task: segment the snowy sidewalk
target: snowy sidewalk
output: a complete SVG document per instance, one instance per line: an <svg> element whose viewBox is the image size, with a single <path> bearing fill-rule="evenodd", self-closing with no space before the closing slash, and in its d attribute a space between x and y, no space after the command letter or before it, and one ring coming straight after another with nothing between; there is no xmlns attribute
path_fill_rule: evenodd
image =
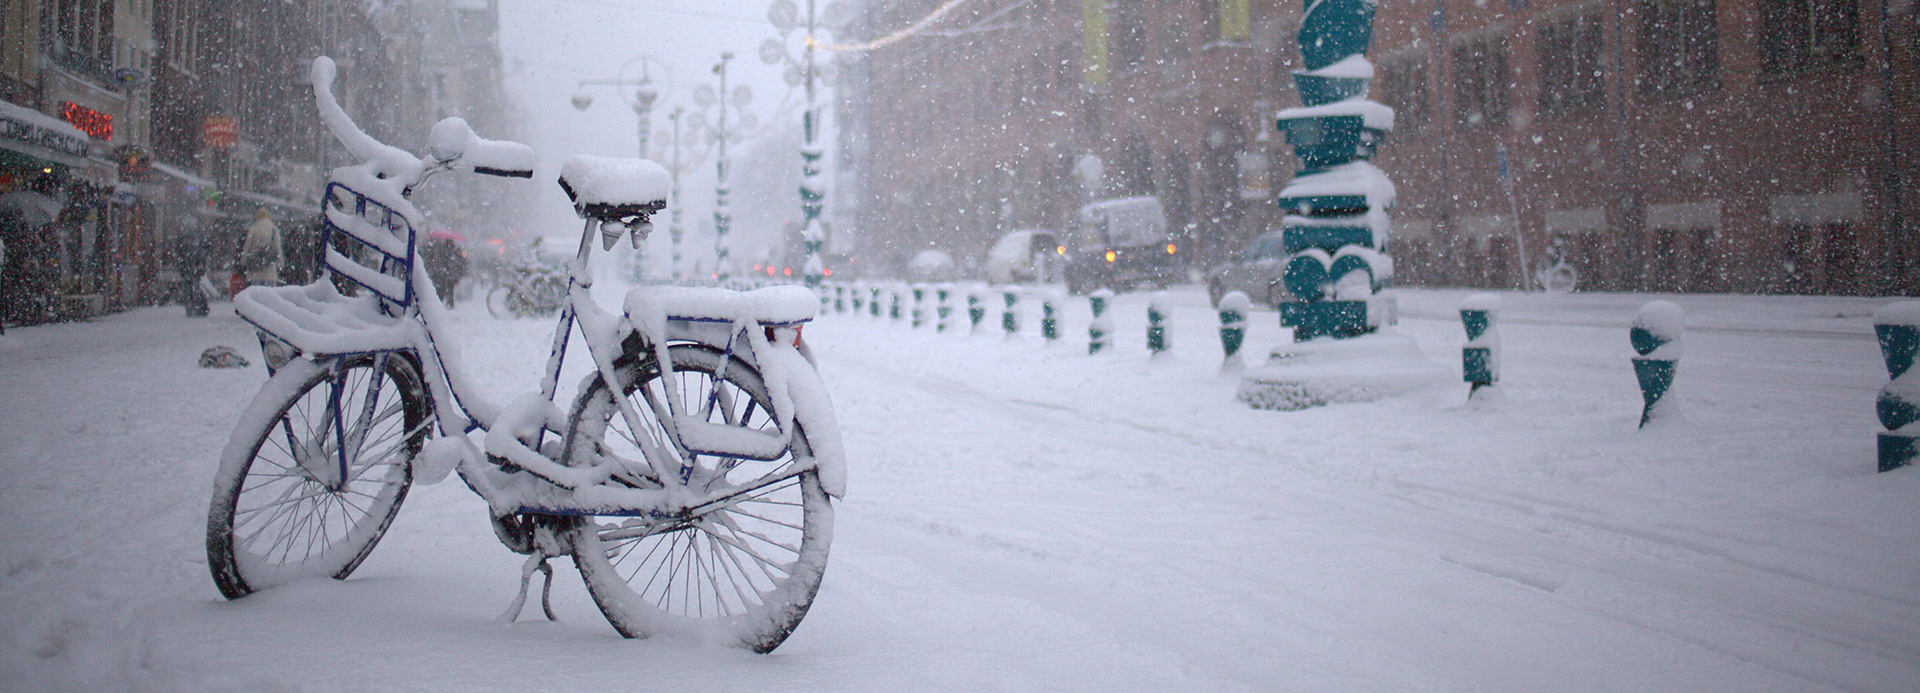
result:
<svg viewBox="0 0 1920 693"><path fill-rule="evenodd" d="M674 690L1377 690L1616 691L1920 690L1920 469L1873 473L1873 396L1886 380L1866 317L1886 299L1681 296L1691 327L1674 394L1686 421L1656 431L1635 431L1639 407L1624 327L1646 295L1506 295L1502 407L1464 409L1465 385L1408 398L1287 413L1250 410L1233 400L1234 379L1218 376L1217 322L1198 288L1177 287L1172 358L1145 356L1143 295L1119 298L1113 354L1085 355L1086 302L1069 305L1061 344L1041 343L1035 303L1020 335L940 333L860 316L825 315L808 328L846 433L852 485L838 512L833 562L813 611L786 646L770 657L616 638L567 566L558 571L554 598L564 622L492 623L517 586L519 559L494 541L481 502L455 482L415 488L392 531L352 580L303 583L229 603L217 597L201 555L207 488L233 418L265 377L263 369L200 370L198 352L219 343L257 357L250 330L217 304L213 318L185 320L177 307L138 310L88 323L19 328L0 338L0 530L0 688L139 690L455 690L660 688ZM551 323L493 320L468 303L456 326L476 379L501 397L533 387ZM1402 326L1432 361L1458 371L1460 292L1402 291ZM1272 312L1256 311L1247 349L1250 365L1285 339Z"/></svg>

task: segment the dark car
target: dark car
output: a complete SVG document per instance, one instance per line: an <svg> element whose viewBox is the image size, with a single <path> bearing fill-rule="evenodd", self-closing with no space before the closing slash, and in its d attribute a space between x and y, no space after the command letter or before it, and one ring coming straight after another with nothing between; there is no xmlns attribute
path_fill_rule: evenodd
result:
<svg viewBox="0 0 1920 693"><path fill-rule="evenodd" d="M1168 238L1165 214L1158 198L1143 196L1105 200L1086 205L1078 213L1075 226L1067 232L1064 277L1070 293L1081 294L1103 287L1119 291L1143 284L1163 288L1171 283L1175 275L1174 256L1179 248Z"/></svg>
<svg viewBox="0 0 1920 693"><path fill-rule="evenodd" d="M1282 278L1288 254L1280 231L1270 231L1255 238L1228 261L1209 270L1207 282L1209 299L1216 307L1225 294L1234 291L1244 292L1253 303L1274 307L1286 298L1287 293Z"/></svg>

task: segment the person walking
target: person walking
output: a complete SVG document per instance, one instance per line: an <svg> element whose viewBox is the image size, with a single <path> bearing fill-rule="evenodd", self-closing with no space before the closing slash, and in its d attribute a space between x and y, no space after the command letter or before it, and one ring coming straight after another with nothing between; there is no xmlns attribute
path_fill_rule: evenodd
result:
<svg viewBox="0 0 1920 693"><path fill-rule="evenodd" d="M282 284L280 270L285 260L284 249L279 228L274 224L265 208L256 209L255 219L247 228L241 255L242 268L249 284L277 285Z"/></svg>

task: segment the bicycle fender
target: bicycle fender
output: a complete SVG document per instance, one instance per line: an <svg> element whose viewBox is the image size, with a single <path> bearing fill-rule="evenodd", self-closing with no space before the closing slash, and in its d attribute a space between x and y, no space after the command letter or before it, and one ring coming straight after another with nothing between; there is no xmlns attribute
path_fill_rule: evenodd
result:
<svg viewBox="0 0 1920 693"><path fill-rule="evenodd" d="M847 482L844 449L836 416L822 379L808 358L797 348L790 346L777 346L760 355L762 377L772 374L782 380L787 397L791 404L794 421L805 429L822 489L830 496L838 499L845 495Z"/></svg>

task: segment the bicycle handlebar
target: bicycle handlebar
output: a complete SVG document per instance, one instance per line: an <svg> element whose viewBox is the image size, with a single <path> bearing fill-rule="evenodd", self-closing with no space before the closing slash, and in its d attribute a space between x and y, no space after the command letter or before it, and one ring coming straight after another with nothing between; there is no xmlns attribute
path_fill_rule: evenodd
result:
<svg viewBox="0 0 1920 693"><path fill-rule="evenodd" d="M425 161L403 150L381 142L359 128L339 104L331 90L337 75L337 67L331 58L321 55L312 62L310 77L322 121L355 158L373 166L375 174L381 178L396 178L404 182L403 188L412 188L432 171L447 168L461 168L483 174L506 177L531 178L536 158L532 149L521 143L480 138L463 119L456 117L445 118L430 130L429 158Z"/></svg>

